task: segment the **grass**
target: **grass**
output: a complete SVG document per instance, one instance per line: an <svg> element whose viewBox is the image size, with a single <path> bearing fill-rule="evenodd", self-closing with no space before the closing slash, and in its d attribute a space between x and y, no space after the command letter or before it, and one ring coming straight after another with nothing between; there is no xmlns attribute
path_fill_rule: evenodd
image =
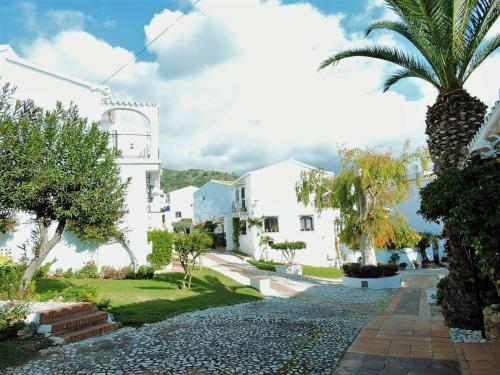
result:
<svg viewBox="0 0 500 375"><path fill-rule="evenodd" d="M96 289L98 297L111 299L110 311L116 320L125 325L138 326L147 323L152 323L185 312L217 306L228 305L261 299L262 295L256 290L238 283L217 272L205 268L193 271L192 290L180 289L183 273L168 273L157 275L151 280L122 280L100 279L58 279L50 278L35 280L35 298L42 293L52 290L61 290L69 284L78 285L89 285Z"/></svg>
<svg viewBox="0 0 500 375"><path fill-rule="evenodd" d="M313 266L303 265L303 275L308 276L326 278L341 278L344 274L342 269L331 267L317 267ZM282 263L271 262L267 261L247 260L247 262L262 270L275 272L275 265L282 265Z"/></svg>
<svg viewBox="0 0 500 375"><path fill-rule="evenodd" d="M39 350L49 347L53 344L48 339L38 336L24 339L11 339L0 341L0 370L9 366L19 365L27 361L36 355Z"/></svg>

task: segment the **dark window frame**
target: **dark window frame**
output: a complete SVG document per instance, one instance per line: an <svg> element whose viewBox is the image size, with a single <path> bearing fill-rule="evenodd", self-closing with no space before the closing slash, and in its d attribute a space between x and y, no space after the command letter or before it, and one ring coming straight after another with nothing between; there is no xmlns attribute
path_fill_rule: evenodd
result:
<svg viewBox="0 0 500 375"><path fill-rule="evenodd" d="M300 226L300 231L314 231L314 219L313 215L302 215L299 220ZM309 218L310 224L309 229L308 226L308 220Z"/></svg>
<svg viewBox="0 0 500 375"><path fill-rule="evenodd" d="M264 218L264 232L267 233L279 233L279 220L278 216L269 216ZM273 218L275 221L275 223L272 222ZM273 228L274 226L274 230Z"/></svg>

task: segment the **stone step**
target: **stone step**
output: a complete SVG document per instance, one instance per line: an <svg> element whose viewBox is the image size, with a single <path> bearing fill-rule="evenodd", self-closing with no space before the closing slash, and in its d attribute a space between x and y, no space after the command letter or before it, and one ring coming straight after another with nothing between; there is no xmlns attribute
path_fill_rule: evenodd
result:
<svg viewBox="0 0 500 375"><path fill-rule="evenodd" d="M120 324L115 322L108 322L100 324L94 325L87 327L74 331L66 333L58 337L62 339L64 344L72 343L84 340L93 337L99 336L116 330L120 328Z"/></svg>
<svg viewBox="0 0 500 375"><path fill-rule="evenodd" d="M105 311L98 311L94 312L71 314L58 319L51 322L51 327L50 331L55 335L59 335L76 330L84 328L89 326L101 324L107 322L108 317L108 313Z"/></svg>
<svg viewBox="0 0 500 375"><path fill-rule="evenodd" d="M39 312L39 324L50 324L55 321L59 319L69 318L71 315L76 316L83 313L85 314L98 311L97 306L93 303L75 303L75 304L53 308L43 310Z"/></svg>

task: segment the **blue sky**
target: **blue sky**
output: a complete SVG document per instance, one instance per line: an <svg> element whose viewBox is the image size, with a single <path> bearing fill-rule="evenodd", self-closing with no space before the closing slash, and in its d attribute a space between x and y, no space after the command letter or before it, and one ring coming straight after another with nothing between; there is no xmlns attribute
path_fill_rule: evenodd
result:
<svg viewBox="0 0 500 375"><path fill-rule="evenodd" d="M281 0L202 0L197 6L135 61L109 82L114 98L153 101L161 106L160 145L164 165L176 168L210 168L241 172L283 159L292 158L325 168L336 168L336 145L361 146L398 149L406 138L415 146L425 145L425 111L435 98L436 92L432 87L415 79L405 80L386 94L381 90L385 77L396 68L383 62L355 59L340 63L336 68L316 72L318 64L335 51L370 43L407 47L401 40L387 33L375 33L367 42L362 33L372 21L393 16L380 0L317 0L303 1ZM178 16L177 10L187 10L191 0L45 0L35 1L1 0L0 5L0 44L10 43L18 54L42 65L96 82L102 82ZM466 88L490 105L497 99L500 82L498 53L472 77Z"/></svg>

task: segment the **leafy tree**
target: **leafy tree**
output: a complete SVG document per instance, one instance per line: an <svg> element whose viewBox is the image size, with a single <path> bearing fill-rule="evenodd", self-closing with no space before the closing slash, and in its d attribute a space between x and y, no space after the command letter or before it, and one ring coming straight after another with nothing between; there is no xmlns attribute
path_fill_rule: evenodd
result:
<svg viewBox="0 0 500 375"><path fill-rule="evenodd" d="M155 229L148 232L147 236L148 238L148 242L152 242L152 252L148 256L148 260L156 270L161 270L171 263L172 259L173 238L172 233L167 232L166 230L161 230Z"/></svg>
<svg viewBox="0 0 500 375"><path fill-rule="evenodd" d="M466 147L483 122L487 107L477 98L470 95L464 88L464 84L472 74L500 45L500 33L485 38L497 20L500 13L500 2L496 0L385 0L386 4L397 16L396 20L378 21L367 27L366 36L376 30L388 30L394 32L407 41L412 46L406 51L400 48L375 45L350 49L338 53L327 59L320 65L320 69L337 64L341 60L352 57L367 57L387 61L401 67L385 81L384 92L403 78L419 78L429 83L438 90L438 95L434 104L428 108L426 119L427 142L434 166L434 170L438 175L448 169L456 169L464 159ZM448 257L450 270L456 270L450 274L450 285L455 289L461 289L469 301L476 291L467 288L467 280L474 277L469 271L466 250L459 246L461 233L454 233L449 230L445 219L444 233L448 240ZM457 299L454 303L454 309L463 319L467 319L468 310L462 299Z"/></svg>
<svg viewBox="0 0 500 375"><path fill-rule="evenodd" d="M189 289L191 288L192 272L197 261L212 245L212 238L206 233L199 231L195 231L191 233L174 233L173 241L176 253L185 273L182 286Z"/></svg>
<svg viewBox="0 0 500 375"><path fill-rule="evenodd" d="M350 149L340 149L339 153L343 158L341 171L336 177L317 169L302 174L301 180L297 186L297 199L305 204L313 203L318 210L329 208L340 208L339 224L340 228L340 240L351 248L361 250L362 265L377 265L375 254L375 248L383 248L392 243L399 248L405 246L415 246L419 239L418 235L409 225L406 219L394 209L396 204L407 199L410 191L412 182L409 177L408 170L415 160L420 158L425 162L425 153L421 151L409 152L407 143L400 157L395 159L389 152L383 153L377 153L372 150Z"/></svg>
<svg viewBox="0 0 500 375"><path fill-rule="evenodd" d="M500 294L500 227L500 158L485 160L476 159L463 169L459 171L447 171L420 191L422 200L420 212L426 219L433 221L446 220L449 229L461 235L454 238L466 252L466 269L451 268L448 282L440 284L442 304L445 318L454 326L482 328L482 308L499 300ZM452 278L464 277L464 272L472 276L462 281L466 284L466 290L474 290L480 298L472 298L449 282ZM481 274L491 280L488 284L478 276L476 270L480 270ZM496 301L490 294L492 284L496 287ZM456 300L461 300L463 306L455 304ZM465 308L467 315L460 314Z"/></svg>
<svg viewBox="0 0 500 375"><path fill-rule="evenodd" d="M66 110L59 102L54 110L44 111L36 106L30 101L23 101L10 108L8 104L2 104L0 123L0 212L11 211L23 211L31 214L37 226L37 235L33 250L33 256L22 277L21 290L26 290L33 276L54 246L59 242L66 227L70 225L81 230L76 233L99 232L98 228L104 228L107 234L116 234L116 225L125 213L124 196L127 183L120 181L119 170L115 160L117 156L108 146L108 133L99 130L97 123L88 124L85 118L80 117L77 107L73 105ZM50 226L56 226L55 232L51 235Z"/></svg>
<svg viewBox="0 0 500 375"><path fill-rule="evenodd" d="M192 219L189 219L185 218L173 223L173 228L174 232L179 233L189 233L191 229L191 227L193 223Z"/></svg>
<svg viewBox="0 0 500 375"><path fill-rule="evenodd" d="M297 250L306 249L307 245L305 242L301 241L291 242L286 241L282 243L270 243L270 247L275 250L280 250L283 254L287 263L291 265L294 264L295 255Z"/></svg>

